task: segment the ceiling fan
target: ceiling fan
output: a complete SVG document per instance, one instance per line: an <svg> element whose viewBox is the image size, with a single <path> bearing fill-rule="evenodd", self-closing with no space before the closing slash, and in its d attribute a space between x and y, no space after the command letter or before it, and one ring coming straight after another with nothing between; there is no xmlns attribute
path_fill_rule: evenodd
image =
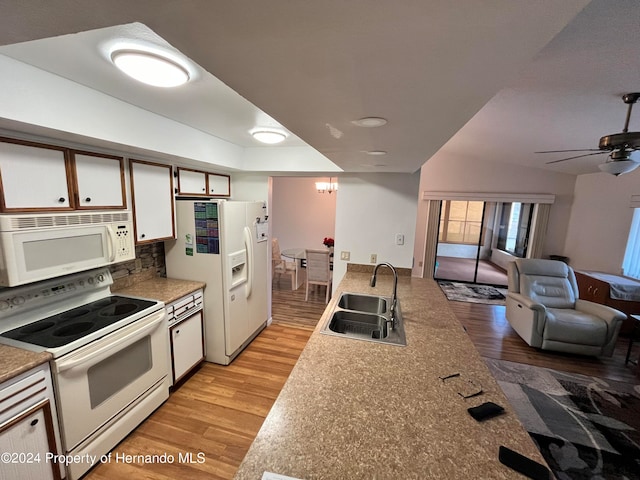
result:
<svg viewBox="0 0 640 480"><path fill-rule="evenodd" d="M631 158L631 153L636 150L640 150L640 132L629 132L628 129L633 106L640 98L640 92L628 93L622 96L623 102L628 105L627 113L624 127L621 133L606 135L600 138L598 149L588 149L566 150L547 151L535 152L536 153L555 153L578 152L595 152L593 153L586 153L552 161L545 163L550 164L562 162L573 159L578 158L609 153L609 159L604 163L599 165L600 170L617 176L621 174L629 172L640 166L640 164Z"/></svg>

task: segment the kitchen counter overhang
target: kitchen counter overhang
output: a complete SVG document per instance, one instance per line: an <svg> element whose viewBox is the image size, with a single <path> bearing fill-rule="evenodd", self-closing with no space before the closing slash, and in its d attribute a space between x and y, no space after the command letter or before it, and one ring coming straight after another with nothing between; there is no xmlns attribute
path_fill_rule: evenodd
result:
<svg viewBox="0 0 640 480"><path fill-rule="evenodd" d="M305 479L483 478L488 479L523 478L498 462L499 445L504 445L542 463L543 459L461 325L449 307L446 299L434 280L400 277L398 292L408 344L405 348L319 334L342 291L387 295L391 290L392 277L380 276L377 288L370 288L368 274L347 272L235 476L236 480L261 478L264 471ZM478 423L467 412L467 408L490 400L505 407L507 414ZM453 382L444 382L438 377L460 372L461 379L481 385L484 394L464 400L457 392Z"/></svg>

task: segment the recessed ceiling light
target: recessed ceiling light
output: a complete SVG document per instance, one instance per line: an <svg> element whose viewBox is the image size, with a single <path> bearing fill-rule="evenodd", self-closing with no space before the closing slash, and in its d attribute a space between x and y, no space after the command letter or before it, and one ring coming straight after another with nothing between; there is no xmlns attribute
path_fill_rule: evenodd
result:
<svg viewBox="0 0 640 480"><path fill-rule="evenodd" d="M156 53L131 49L115 50L111 55L112 62L122 71L129 76L143 83L154 86L167 88L181 85L189 81L190 78L187 69L173 60Z"/></svg>
<svg viewBox="0 0 640 480"><path fill-rule="evenodd" d="M263 129L252 130L251 134L255 139L263 143L270 144L276 144L281 142L285 140L287 136L284 132L277 130Z"/></svg>
<svg viewBox="0 0 640 480"><path fill-rule="evenodd" d="M358 120L352 121L353 124L360 127L370 128L379 127L387 124L387 120L383 118L379 117L365 117Z"/></svg>
<svg viewBox="0 0 640 480"><path fill-rule="evenodd" d="M366 151L363 153L365 153L372 156L382 156L387 154L387 152L386 151L378 150L374 150L370 151Z"/></svg>

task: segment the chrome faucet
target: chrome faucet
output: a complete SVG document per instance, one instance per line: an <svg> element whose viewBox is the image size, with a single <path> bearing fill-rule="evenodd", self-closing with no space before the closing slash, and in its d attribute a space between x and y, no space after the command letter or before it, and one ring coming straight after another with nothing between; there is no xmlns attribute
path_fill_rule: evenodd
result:
<svg viewBox="0 0 640 480"><path fill-rule="evenodd" d="M390 317L391 329L394 330L396 321L397 294L397 289L398 275L396 270L394 266L387 262L383 262L376 265L374 269L373 274L370 281L370 286L375 288L376 284L376 278L377 272L379 267L385 266L391 269L394 275L394 279L392 299L390 313Z"/></svg>

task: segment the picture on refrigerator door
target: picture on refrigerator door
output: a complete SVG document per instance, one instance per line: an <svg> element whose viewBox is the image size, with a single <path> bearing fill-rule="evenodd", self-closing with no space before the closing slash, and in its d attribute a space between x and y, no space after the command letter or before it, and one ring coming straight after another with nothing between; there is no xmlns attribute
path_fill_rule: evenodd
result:
<svg viewBox="0 0 640 480"><path fill-rule="evenodd" d="M194 215L196 230L196 247L198 253L215 254L220 254L218 215L218 205L214 203L204 202L194 202Z"/></svg>

